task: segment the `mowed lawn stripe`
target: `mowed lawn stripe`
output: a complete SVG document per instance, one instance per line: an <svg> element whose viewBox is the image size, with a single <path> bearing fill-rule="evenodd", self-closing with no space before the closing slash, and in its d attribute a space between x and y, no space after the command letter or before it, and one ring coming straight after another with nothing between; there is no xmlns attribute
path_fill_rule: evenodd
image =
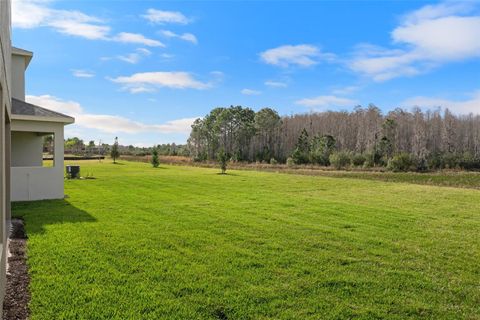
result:
<svg viewBox="0 0 480 320"><path fill-rule="evenodd" d="M473 190L362 180L244 171L229 171L229 175L218 175L218 170L164 165L155 170L147 164L124 162L120 164L81 161L82 173L91 172L96 180L66 180L66 200L14 204L13 215L24 217L29 235L28 249L32 297L32 319L291 319L392 318L476 319L480 311L480 296L478 262L480 258L480 191Z"/></svg>

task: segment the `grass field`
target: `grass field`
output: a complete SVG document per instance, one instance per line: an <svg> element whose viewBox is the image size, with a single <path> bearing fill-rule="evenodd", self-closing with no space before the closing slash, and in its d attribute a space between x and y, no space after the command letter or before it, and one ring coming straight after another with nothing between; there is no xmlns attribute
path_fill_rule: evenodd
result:
<svg viewBox="0 0 480 320"><path fill-rule="evenodd" d="M92 173L96 180L66 180L65 187L68 198L64 200L14 204L13 215L24 217L29 236L28 249L32 299L30 306L33 319L386 319L480 319L480 190L430 186L393 182L246 171L229 171L229 175L217 175L218 170L178 166L163 166L155 170L147 164L125 162L115 165L108 162L80 162L83 174Z"/></svg>

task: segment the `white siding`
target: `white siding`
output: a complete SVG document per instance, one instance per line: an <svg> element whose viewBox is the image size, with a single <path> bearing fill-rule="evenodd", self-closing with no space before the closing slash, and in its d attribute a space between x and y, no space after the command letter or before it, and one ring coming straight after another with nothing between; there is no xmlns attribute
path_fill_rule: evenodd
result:
<svg viewBox="0 0 480 320"><path fill-rule="evenodd" d="M50 199L60 199L64 197L64 138L63 131L64 127L63 123L37 121L13 120L11 127L16 136L17 132L34 133L53 133L55 137L54 142L54 167L44 167L38 166L24 167L12 166L11 171L11 197L12 201L26 201ZM24 154L29 152L24 150L15 152ZM22 146L15 146L14 148L22 148Z"/></svg>
<svg viewBox="0 0 480 320"><path fill-rule="evenodd" d="M7 176L10 172L8 165L9 152L7 139L9 138L8 127L8 123L10 122L11 108L11 45L10 0L1 0L0 3L0 243L0 310L3 305L3 299L5 291L6 273L7 229L7 220L9 215L7 202L9 202L6 181L9 180Z"/></svg>
<svg viewBox="0 0 480 320"><path fill-rule="evenodd" d="M43 136L42 136L35 132L28 132L14 131L11 135L12 150L11 151L11 167L41 167L43 164L42 154L43 148Z"/></svg>
<svg viewBox="0 0 480 320"><path fill-rule="evenodd" d="M13 55L12 58L12 97L20 100L25 101L25 57L18 55Z"/></svg>

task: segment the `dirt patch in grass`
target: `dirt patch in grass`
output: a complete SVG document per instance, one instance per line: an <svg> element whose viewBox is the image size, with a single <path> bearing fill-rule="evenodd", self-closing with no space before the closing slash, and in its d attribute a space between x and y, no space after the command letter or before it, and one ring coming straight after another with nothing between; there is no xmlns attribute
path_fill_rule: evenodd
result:
<svg viewBox="0 0 480 320"><path fill-rule="evenodd" d="M28 305L30 299L29 284L30 280L26 260L26 247L27 237L25 233L24 224L21 219L12 219L12 228L10 236L9 245L8 267L7 274L6 292L4 300L3 311L3 319L8 320L13 320L28 319L29 314Z"/></svg>

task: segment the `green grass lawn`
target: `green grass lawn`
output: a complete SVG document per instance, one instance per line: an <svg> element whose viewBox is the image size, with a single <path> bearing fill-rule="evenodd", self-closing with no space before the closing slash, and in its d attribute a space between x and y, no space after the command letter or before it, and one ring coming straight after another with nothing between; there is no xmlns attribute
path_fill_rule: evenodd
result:
<svg viewBox="0 0 480 320"><path fill-rule="evenodd" d="M229 175L219 175L215 169L169 166L153 169L148 164L123 162L116 165L107 162L80 162L83 176L90 172L97 179L65 181L67 200L20 203L13 205L13 215L24 217L29 237L28 248L32 300L30 306L32 319L366 319L480 319L480 191L476 190L367 180L246 171L229 171Z"/></svg>

